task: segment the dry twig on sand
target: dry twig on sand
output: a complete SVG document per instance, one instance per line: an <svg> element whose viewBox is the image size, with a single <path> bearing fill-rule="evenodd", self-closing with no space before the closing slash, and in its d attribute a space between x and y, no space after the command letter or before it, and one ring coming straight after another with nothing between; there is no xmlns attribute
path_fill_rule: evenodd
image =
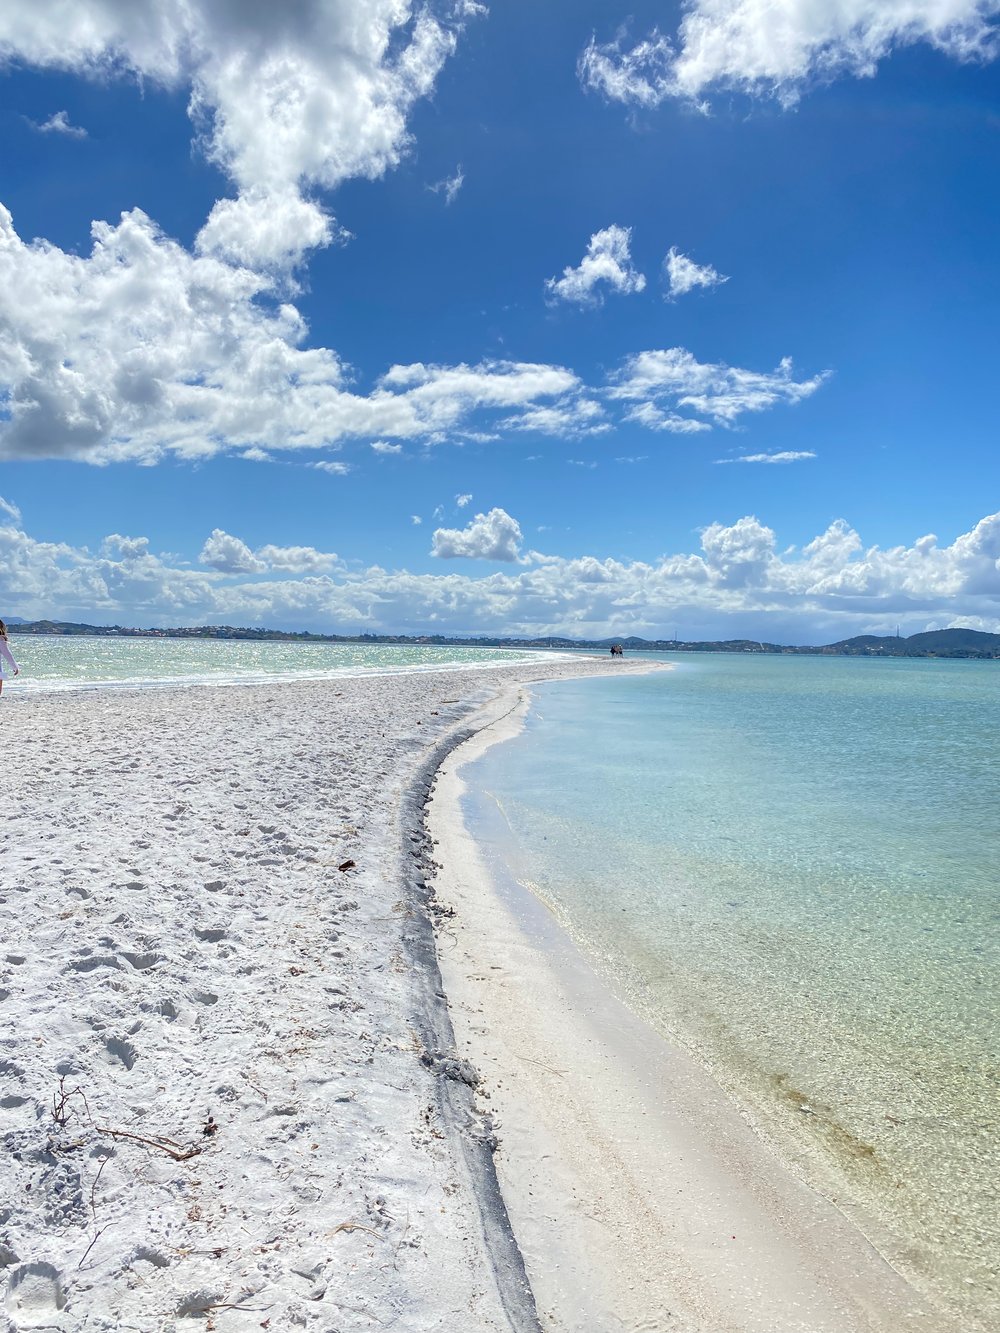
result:
<svg viewBox="0 0 1000 1333"><path fill-rule="evenodd" d="M384 1240L386 1238L373 1229L363 1224L351 1221L344 1221L333 1228L329 1234L334 1235L341 1232L346 1232L351 1233L355 1231L362 1231L380 1240Z"/></svg>
<svg viewBox="0 0 1000 1333"><path fill-rule="evenodd" d="M176 1161L181 1162L200 1154L204 1149L200 1146L195 1146L185 1149L168 1139L158 1139L150 1138L126 1131L109 1127L94 1126L99 1133L107 1134L116 1139L122 1138L141 1143L158 1149L165 1152Z"/></svg>

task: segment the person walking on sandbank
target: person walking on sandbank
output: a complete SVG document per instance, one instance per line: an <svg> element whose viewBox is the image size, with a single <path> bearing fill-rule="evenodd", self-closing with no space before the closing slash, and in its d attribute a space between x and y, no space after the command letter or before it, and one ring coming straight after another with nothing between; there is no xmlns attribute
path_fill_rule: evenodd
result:
<svg viewBox="0 0 1000 1333"><path fill-rule="evenodd" d="M8 675L15 676L19 673L19 668L9 648L6 623L0 620L0 694L2 694L3 682Z"/></svg>

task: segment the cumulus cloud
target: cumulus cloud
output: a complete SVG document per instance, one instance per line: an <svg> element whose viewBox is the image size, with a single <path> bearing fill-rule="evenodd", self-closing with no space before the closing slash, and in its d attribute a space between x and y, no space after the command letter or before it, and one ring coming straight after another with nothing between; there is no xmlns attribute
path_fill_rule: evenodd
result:
<svg viewBox="0 0 1000 1333"><path fill-rule="evenodd" d="M605 385L586 386L568 367L499 360L454 365L416 364L391 366L366 394L350 382L335 350L307 347L308 326L292 302L275 299L269 277L209 252L192 254L160 231L140 209L125 213L118 224L94 223L91 254L78 256L41 240L28 245L17 234L10 213L0 204L0 459L72 458L99 464L128 460L150 464L169 454L196 460L224 452L308 450L339 445L346 440L437 443L450 439L494 440L498 427L573 439L612 428L598 395L623 402L626 419L655 430L691 433L709 428L697 415L730 425L740 413L798 400L816 390L824 376L795 383L787 360L769 374L700 363L683 348L638 353ZM343 473L346 463L326 469Z"/></svg>
<svg viewBox="0 0 1000 1333"><path fill-rule="evenodd" d="M631 228L614 225L592 234L585 257L576 268L566 266L561 278L549 278L545 284L551 300L594 306L603 303L603 287L624 294L643 291L646 283L645 277L634 269L630 254Z"/></svg>
<svg viewBox="0 0 1000 1333"><path fill-rule="evenodd" d="M262 574L269 571L296 573L309 573L331 570L341 563L335 553L317 551L314 547L300 546L285 547L267 543L254 552L244 541L216 527L206 541L199 556L201 563L222 574Z"/></svg>
<svg viewBox="0 0 1000 1333"><path fill-rule="evenodd" d="M608 393L614 398L641 401L630 418L655 429L689 431L702 429L705 423L683 424L687 419L674 417L673 408L688 408L722 425L732 426L743 413L762 411L780 402L795 404L812 395L828 377L824 373L803 381L793 379L791 358L784 358L773 372L756 372L721 364L701 363L686 349L676 348L646 351L628 359Z"/></svg>
<svg viewBox="0 0 1000 1333"><path fill-rule="evenodd" d="M680 253L676 247L671 247L664 261L664 271L668 286L667 299L673 300L699 287L710 289L729 281L728 277L720 274L710 265L700 266L688 257Z"/></svg>
<svg viewBox="0 0 1000 1333"><path fill-rule="evenodd" d="M29 118L28 123L32 128L41 133L54 133L77 139L83 139L88 137L87 129L72 124L66 111L61 109L43 122L35 122Z"/></svg>
<svg viewBox="0 0 1000 1333"><path fill-rule="evenodd" d="M889 549L867 544L847 522L839 519L800 549L782 548L773 529L753 515L704 527L697 549L631 563L587 553L567 558L532 551L530 561L517 560L521 529L503 510L494 510L458 533L434 533L442 554L503 560L510 568L479 575L347 567L335 555L307 547L262 546L258 549L217 528L205 544L206 559L194 570L152 550L146 537L112 534L94 550L33 539L16 521L0 524L0 601L12 614L126 624L230 623L340 631L360 625L382 632L473 631L506 634L601 636L618 632L670 638L679 620L687 637L756 637L788 642L829 642L855 633L882 632L899 622L907 632L956 624L988 629L1000 623L1000 514L990 514L947 545L931 534Z"/></svg>
<svg viewBox="0 0 1000 1333"><path fill-rule="evenodd" d="M713 91L734 90L777 97L784 105L792 105L812 83L842 76L871 77L882 60L901 47L925 42L958 61L990 60L997 54L999 0L844 0L839 4L802 3L798 0L694 0L686 8L674 42L658 29L630 46L624 33L608 44L593 39L579 58L578 71L583 86L612 100L649 108L673 97L701 103Z"/></svg>
<svg viewBox="0 0 1000 1333"><path fill-rule="evenodd" d="M718 464L744 463L753 464L788 464L799 461L814 459L817 455L812 451L778 451L770 453L760 453L740 456L733 458L719 459L713 460Z"/></svg>
<svg viewBox="0 0 1000 1333"><path fill-rule="evenodd" d="M453 52L464 20L478 13L476 6L456 6L438 16L405 0L369 0L360 8L349 0L298 0L293 4L247 6L203 0L103 0L96 4L66 6L59 0L34 0L33 4L0 8L0 60L71 71L94 78L128 76L190 91L189 108L205 153L236 183L238 198L220 202L201 239L202 249L225 252L257 265L295 263L309 245L326 243L334 228L308 192L333 187L352 177L376 178L397 164L409 145L407 119L415 103L429 94L444 63ZM294 242L294 219L305 227L301 243ZM275 201L276 219L267 219L267 201Z"/></svg>
<svg viewBox="0 0 1000 1333"><path fill-rule="evenodd" d="M465 558L509 562L518 560L522 533L518 522L501 508L493 508L486 514L478 513L465 529L436 529L432 541L432 554L439 558Z"/></svg>
<svg viewBox="0 0 1000 1333"><path fill-rule="evenodd" d="M242 540L216 528L205 542L199 557L200 562L222 573L260 573L267 569L267 565L255 556L251 550Z"/></svg>
<svg viewBox="0 0 1000 1333"><path fill-rule="evenodd" d="M70 457L102 464L125 459L149 463L169 453L195 459L230 450L319 448L353 438L437 441L472 428L478 413L505 412L563 398L581 388L575 375L563 367L503 361L453 366L393 366L367 395L349 388L340 360L332 349L303 347L308 328L294 305L260 300L268 290L267 278L209 254L193 255L165 236L140 209L124 214L118 226L95 222L91 255L77 256L42 241L28 245L17 235L9 212L0 204L0 393L7 394L0 422L0 458Z"/></svg>
<svg viewBox="0 0 1000 1333"><path fill-rule="evenodd" d="M472 501L473 497L471 493L463 493L455 496L455 500L457 507L462 508L466 507Z"/></svg>
<svg viewBox="0 0 1000 1333"><path fill-rule="evenodd" d="M380 455L397 455L402 454L403 450L402 446L398 444L393 444L386 441L379 440L371 442L370 447L374 452Z"/></svg>
<svg viewBox="0 0 1000 1333"><path fill-rule="evenodd" d="M304 198L294 189L264 191L252 189L236 198L217 201L196 239L196 252L220 258L235 265L267 271L292 268L299 264L310 250L337 242L346 243L352 235L341 227L315 202Z"/></svg>
<svg viewBox="0 0 1000 1333"><path fill-rule="evenodd" d="M330 570L339 566L341 562L335 553L323 552L308 546L281 546L266 544L257 550L256 556L269 570L296 573L313 573Z"/></svg>

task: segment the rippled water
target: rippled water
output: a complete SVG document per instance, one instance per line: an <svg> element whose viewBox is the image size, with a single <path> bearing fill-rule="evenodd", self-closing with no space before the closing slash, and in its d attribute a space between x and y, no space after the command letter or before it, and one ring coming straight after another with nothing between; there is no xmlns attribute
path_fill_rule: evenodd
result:
<svg viewBox="0 0 1000 1333"><path fill-rule="evenodd" d="M4 688L16 697L17 693L101 687L188 684L268 683L281 679L318 679L365 674L505 665L532 657L530 653L495 648L272 642L241 640L159 639L11 634L10 645L22 673Z"/></svg>
<svg viewBox="0 0 1000 1333"><path fill-rule="evenodd" d="M698 655L682 657L670 674L543 685L524 735L489 752L472 772L476 788L499 802L510 828L510 867L542 895L636 1010L695 1049L786 1158L857 1218L894 1260L965 1313L964 1327L1000 1327L997 1285L1000 1125L998 1050L1000 907L1000 663Z"/></svg>

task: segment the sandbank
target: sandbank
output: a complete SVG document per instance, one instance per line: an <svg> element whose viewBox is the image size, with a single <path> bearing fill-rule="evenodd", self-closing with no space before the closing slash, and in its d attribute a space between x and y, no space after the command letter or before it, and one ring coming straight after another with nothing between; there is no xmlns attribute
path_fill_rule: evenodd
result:
<svg viewBox="0 0 1000 1333"><path fill-rule="evenodd" d="M606 669L596 660L572 659L489 669L219 688L113 689L30 695L11 687L0 702L5 778L0 855L0 1328L167 1332L186 1328L440 1331L537 1330L533 1301L496 1187L491 1119L473 1103L473 1072L458 1060L434 956L422 805L434 768L477 704L513 682Z"/></svg>

